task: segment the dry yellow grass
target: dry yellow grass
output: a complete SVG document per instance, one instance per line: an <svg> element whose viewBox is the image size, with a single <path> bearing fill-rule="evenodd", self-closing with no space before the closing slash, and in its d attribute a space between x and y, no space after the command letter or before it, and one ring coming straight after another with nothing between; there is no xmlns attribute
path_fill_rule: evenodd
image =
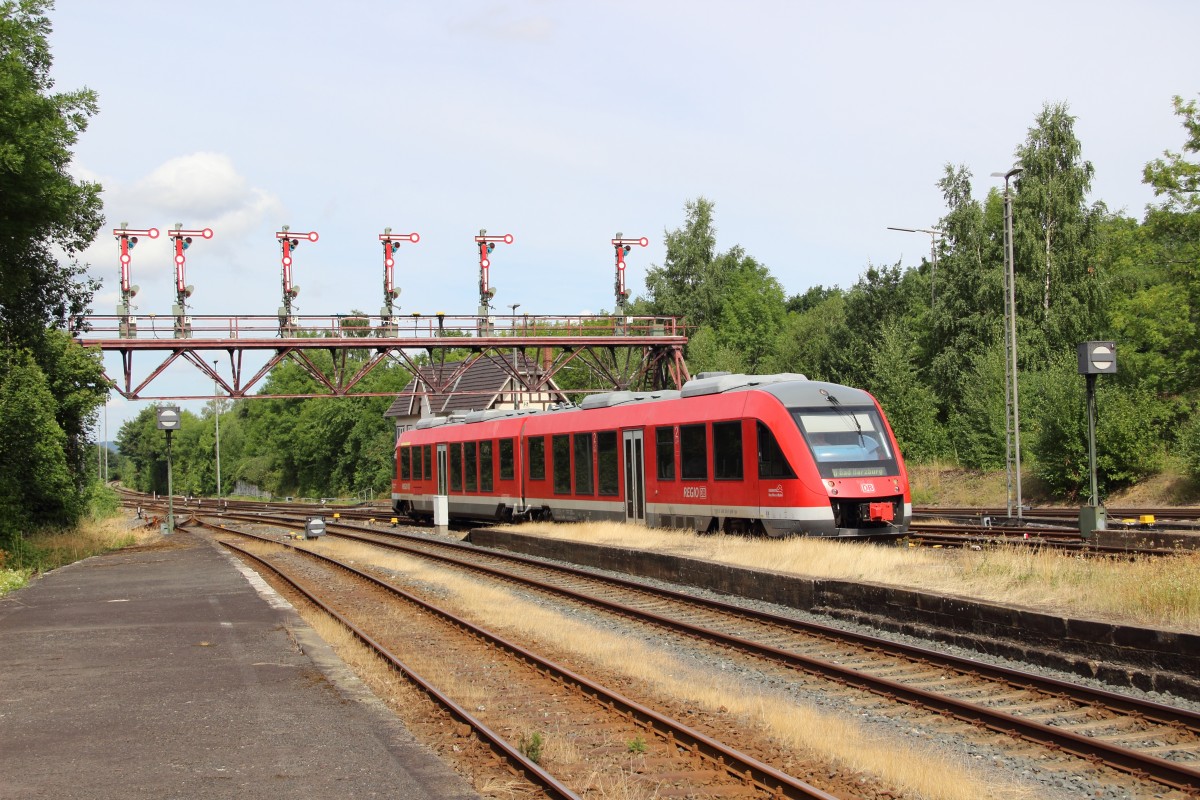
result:
<svg viewBox="0 0 1200 800"><path fill-rule="evenodd" d="M32 576L95 555L129 546L143 544L153 540L159 535L157 530L141 526L131 527L126 516L117 516L104 519L86 518L74 530L36 532L24 539L19 555L8 559L5 551L0 551L0 595L23 587Z"/></svg>
<svg viewBox="0 0 1200 800"><path fill-rule="evenodd" d="M645 683L659 693L712 711L730 714L747 726L753 726L799 754L878 776L885 781L932 800L976 800L980 798L1015 798L1025 796L1020 786L987 780L969 765L948 760L946 755L917 743L907 743L902 754L894 743L875 738L851 720L822 713L786 697L708 670L683 664L674 653L638 639L634 639L563 616L523 600L505 589L487 586L444 569L366 546L329 541L314 543L314 548L346 560L383 565L426 587L436 587L439 603L459 610L486 627L534 639ZM620 775L596 775L597 797L624 797ZM572 750L555 740L550 730L544 759L548 767L558 758L577 759ZM455 691L470 697L474 687L459 685ZM451 670L441 680L453 680Z"/></svg>
<svg viewBox="0 0 1200 800"><path fill-rule="evenodd" d="M982 550L936 550L810 538L762 539L727 536L699 536L691 532L643 528L616 523L545 524L530 523L509 528L520 533L649 550L804 576L876 583L1019 605L1072 616L1192 631L1200 630L1200 552L1132 561L1115 558L1085 557L1067 553L1013 546L988 547Z"/></svg>

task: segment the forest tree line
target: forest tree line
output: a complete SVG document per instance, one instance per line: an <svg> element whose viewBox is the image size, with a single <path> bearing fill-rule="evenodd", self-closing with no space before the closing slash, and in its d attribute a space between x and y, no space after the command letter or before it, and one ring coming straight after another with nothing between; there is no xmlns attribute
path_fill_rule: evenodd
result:
<svg viewBox="0 0 1200 800"><path fill-rule="evenodd" d="M1200 353L1196 339L1200 294L1200 209L1195 192L1199 167L1186 156L1200 151L1200 120L1195 103L1176 97L1173 104L1186 132L1181 154L1169 152L1147 162L1143 176L1158 198L1140 221L1088 198L1095 167L1085 159L1066 103L1043 107L1013 155L1020 172L1011 183L1022 445L1025 468L1053 498L1076 500L1088 485L1084 381L1077 371L1076 346L1083 341L1112 339L1118 346L1119 373L1098 383L1101 496L1157 472L1169 462L1200 478L1200 424L1193 413L1200 394ZM870 264L850 288L816 286L789 297L772 271L740 246L718 249L715 203L701 197L686 203L684 224L665 233L666 258L648 270L646 292L630 305L631 314L681 317L690 328L686 359L691 371L790 372L865 388L881 400L910 463L940 461L980 470L1003 469L1005 457L1005 318L1004 199L999 185L978 200L969 168L948 164L937 183L946 205L934 239L937 255L912 268ZM386 492L391 471L392 425L381 417L387 400L243 400L221 415L224 492L239 479L281 495L347 496ZM214 406L199 416L186 413L176 447L177 491L213 494ZM138 489L165 489L162 436L153 430L153 408L121 430L122 476ZM263 391L314 391L317 385L296 366L286 365L274 369ZM372 372L373 390L399 389L410 377L400 366Z"/></svg>

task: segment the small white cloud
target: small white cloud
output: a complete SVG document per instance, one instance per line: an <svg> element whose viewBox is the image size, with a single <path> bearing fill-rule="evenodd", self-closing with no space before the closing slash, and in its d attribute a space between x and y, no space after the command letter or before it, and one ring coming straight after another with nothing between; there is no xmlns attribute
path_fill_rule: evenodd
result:
<svg viewBox="0 0 1200 800"><path fill-rule="evenodd" d="M184 213L206 218L215 217L240 204L248 192L246 179L238 173L229 157L222 154L202 152L170 159L132 187L131 193L148 205L163 212Z"/></svg>
<svg viewBox="0 0 1200 800"><path fill-rule="evenodd" d="M177 221L187 229L213 228L214 238L194 253L204 253L207 271L228 263L238 254L251 247L267 221L281 217L283 205L276 195L250 184L225 153L201 152L172 158L131 184L94 174L84 166L73 166L75 176L101 182L104 188L102 196L107 221L94 242L83 255L83 261L91 264L91 272L104 280L104 289L95 296L95 308L101 313L116 303L118 292L117 250L110 232L124 223L134 229L158 228L161 235L155 240L143 237L133 255L132 281L148 288L170 283L174 271L168 233Z"/></svg>

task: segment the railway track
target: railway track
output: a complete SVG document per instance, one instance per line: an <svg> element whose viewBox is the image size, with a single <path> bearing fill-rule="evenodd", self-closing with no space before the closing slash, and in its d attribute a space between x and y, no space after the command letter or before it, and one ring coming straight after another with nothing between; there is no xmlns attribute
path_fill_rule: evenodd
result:
<svg viewBox="0 0 1200 800"><path fill-rule="evenodd" d="M1079 509L1038 509L1047 512L1044 517L1026 517L1023 525L1000 525L1005 509L925 508L914 510L914 518L925 516L925 521L913 521L904 542L917 546L950 547L1027 546L1076 552L1086 555L1133 556L1171 555L1180 552L1177 548L1133 545L1102 545L1082 536L1077 526L1066 524L1076 517ZM176 513L236 512L321 515L334 519L378 522L413 523L408 518L396 515L382 503L353 506L310 503L279 503L245 500L185 499L179 498ZM165 507L164 501L126 492L126 505ZM1182 526L1192 511L1175 511L1175 517L1160 515L1155 519L1177 519ZM1118 509L1113 513L1159 512L1164 509ZM1153 530L1142 525L1130 523L1129 528Z"/></svg>
<svg viewBox="0 0 1200 800"><path fill-rule="evenodd" d="M725 653L734 651L764 663L783 681L829 682L909 707L951 718L982 729L1023 738L1027 742L1105 764L1131 775L1192 795L1200 794L1200 715L1189 712L933 652L715 602L509 554L481 553L477 548L446 541L357 529L353 526L333 524L329 533L449 564L617 615L655 630L702 640Z"/></svg>
<svg viewBox="0 0 1200 800"><path fill-rule="evenodd" d="M596 764L623 750L638 756L631 781L642 787L669 788L669 794L690 797L838 798L851 795L828 793L794 778L706 734L536 654L520 644L483 629L461 617L337 559L287 545L284 553L255 554L228 541L223 544L267 569L355 633L356 637L421 687L424 693L546 795L553 798L578 798L594 778ZM586 753L574 769L567 767L554 774L538 764L530 733L543 729L553 719L555 737ZM470 686L469 694L502 699L499 703L471 708L422 676L444 671L447 659L455 665L455 686ZM214 525L216 532L255 535ZM396 613L396 600L409 607L408 613ZM456 736L467 745L465 729Z"/></svg>

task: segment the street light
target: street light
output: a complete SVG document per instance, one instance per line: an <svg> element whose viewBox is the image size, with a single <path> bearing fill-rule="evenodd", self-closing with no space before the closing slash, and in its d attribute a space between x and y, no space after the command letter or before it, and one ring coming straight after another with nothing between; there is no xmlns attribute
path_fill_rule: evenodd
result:
<svg viewBox="0 0 1200 800"><path fill-rule="evenodd" d="M219 417L221 411L221 402L219 396L219 382L214 375L214 409L215 431L216 478L216 497L219 502L222 488L221 479L220 454ZM215 371L219 361L214 359L212 363Z"/></svg>
<svg viewBox="0 0 1200 800"><path fill-rule="evenodd" d="M1115 343L1110 341L1093 341L1077 344L1079 372L1086 377L1090 484L1090 503L1080 509L1079 526L1081 534L1085 539L1106 528L1106 510L1098 502L1096 443L1096 403L1095 390L1096 374L1115 374L1117 370Z"/></svg>
<svg viewBox="0 0 1200 800"><path fill-rule="evenodd" d="M168 490L168 506L167 535L173 534L175 529L173 499L172 457L171 446L172 433L182 427L179 406L161 406L156 409L156 424L157 428L164 431L166 436L167 464Z"/></svg>
<svg viewBox="0 0 1200 800"><path fill-rule="evenodd" d="M517 383L519 383L518 352L518 348L514 345L513 354L514 388L513 397L514 409L520 409L520 404L519 394L517 390ZM520 307L520 303L509 304L512 314L512 329L515 336L516 320L516 310Z"/></svg>
<svg viewBox="0 0 1200 800"><path fill-rule="evenodd" d="M992 177L1003 177L1005 182L1004 198L1005 210L1005 250L1007 291L1006 302L1006 313L1008 325L1006 348L1008 357L1006 367L1006 466L1009 472L1008 516L1012 517L1012 484L1015 479L1016 507L1018 521L1022 518L1021 464L1018 393L1015 291L1015 273L1013 249L1013 229L1010 181L1024 170L1020 167L1015 167L1006 173L992 173Z"/></svg>
<svg viewBox="0 0 1200 800"><path fill-rule="evenodd" d="M935 301L935 283L938 252L937 244L938 237L942 236L944 232L938 229L911 229L887 226L889 230L905 232L924 233L929 234L931 238L931 309Z"/></svg>

